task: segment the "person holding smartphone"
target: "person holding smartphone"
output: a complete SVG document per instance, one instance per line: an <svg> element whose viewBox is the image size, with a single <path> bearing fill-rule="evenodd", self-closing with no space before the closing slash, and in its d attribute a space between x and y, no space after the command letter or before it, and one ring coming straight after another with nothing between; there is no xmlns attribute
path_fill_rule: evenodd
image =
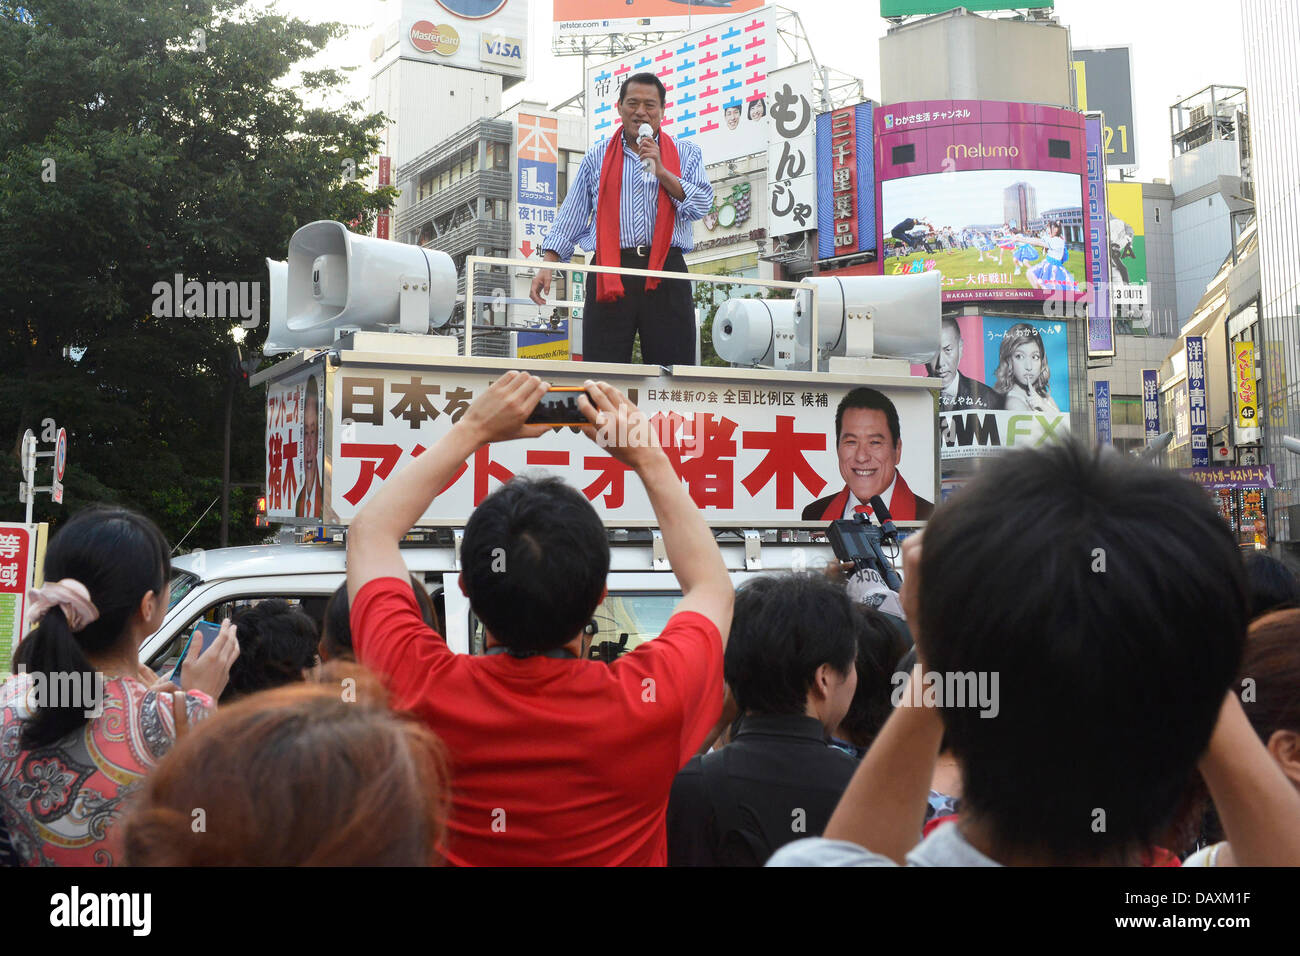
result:
<svg viewBox="0 0 1300 956"><path fill-rule="evenodd" d="M649 420L618 388L589 380L577 401L588 435L643 482L683 596L661 634L609 664L581 657L584 630L605 596L610 557L606 528L582 492L556 479L514 478L487 497L468 518L462 542L460 586L487 633L485 655L456 655L422 619L398 544L462 464L487 443L539 436L551 426L524 424L549 387L534 375L510 371L495 382L433 447L390 478L354 519L348 535L347 577L354 647L358 662L385 677L395 709L412 713L445 741L452 766L453 795L444 856L457 865L666 865L665 813L673 780L718 720L723 701L722 656L732 617L734 592L714 536L657 442Z"/></svg>

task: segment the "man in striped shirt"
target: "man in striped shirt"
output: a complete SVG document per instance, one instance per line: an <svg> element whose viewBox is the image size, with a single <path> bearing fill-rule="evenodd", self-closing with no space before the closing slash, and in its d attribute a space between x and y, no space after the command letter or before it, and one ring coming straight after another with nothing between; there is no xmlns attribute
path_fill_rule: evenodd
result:
<svg viewBox="0 0 1300 956"><path fill-rule="evenodd" d="M677 142L661 131L666 88L652 73L631 75L620 87L618 106L621 125L615 141L600 142L588 151L541 249L547 262L568 261L576 245L594 252L593 264L678 272L687 272L683 253L693 248L692 222L703 218L712 205L713 189L705 174L700 148L689 141ZM640 333L643 362L665 366L695 363L694 305L689 281L588 273L582 330L583 358L587 361L629 363L635 337ZM542 268L532 282L531 299L542 305L550 289L552 270ZM607 207L602 220L600 200L617 196L617 213ZM638 137L643 123L653 131L653 137Z"/></svg>

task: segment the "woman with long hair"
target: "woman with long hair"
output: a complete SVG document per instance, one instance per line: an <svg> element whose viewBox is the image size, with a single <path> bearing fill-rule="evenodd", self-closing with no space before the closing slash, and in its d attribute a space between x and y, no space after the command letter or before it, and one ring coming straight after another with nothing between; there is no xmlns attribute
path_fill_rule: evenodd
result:
<svg viewBox="0 0 1300 956"><path fill-rule="evenodd" d="M1006 331L999 349L999 362L994 390L1005 397L1004 409L1010 411L1031 411L1043 413L1059 414L1059 409L1050 395L1050 370L1041 333L1036 327L1027 323L1017 323Z"/></svg>
<svg viewBox="0 0 1300 956"><path fill-rule="evenodd" d="M29 594L29 620L35 624L14 653L14 676L0 687L0 826L6 832L18 863L26 865L111 865L120 862L120 822L126 798L189 725L207 716L223 688L239 647L229 623L203 655L196 641L183 664L184 691L139 663L140 644L161 625L169 606L170 551L161 532L149 519L125 509L91 508L78 513L54 535L44 561L45 586Z"/></svg>

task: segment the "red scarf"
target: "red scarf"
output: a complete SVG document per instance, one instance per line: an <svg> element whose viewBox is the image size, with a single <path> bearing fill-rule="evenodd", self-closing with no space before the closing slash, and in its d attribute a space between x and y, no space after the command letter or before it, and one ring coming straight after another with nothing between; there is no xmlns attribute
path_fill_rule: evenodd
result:
<svg viewBox="0 0 1300 956"><path fill-rule="evenodd" d="M595 263L601 265L620 266L620 204L624 165L623 150L624 135L621 130L618 135L612 137L603 160L597 202L597 234ZM660 183L654 230L648 269L663 271L675 224L675 211L669 195ZM597 273L597 301L603 303L612 302L622 298L624 293L621 275L607 273ZM658 140L663 168L675 176L680 176L680 160L676 146L668 135L661 130ZM646 277L645 291L655 290L660 280L655 277ZM639 181L635 188L642 188Z"/></svg>

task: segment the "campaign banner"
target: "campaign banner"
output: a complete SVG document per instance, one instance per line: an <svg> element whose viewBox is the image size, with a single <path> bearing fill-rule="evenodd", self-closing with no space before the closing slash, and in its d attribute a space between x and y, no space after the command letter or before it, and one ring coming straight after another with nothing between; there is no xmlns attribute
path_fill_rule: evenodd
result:
<svg viewBox="0 0 1300 956"><path fill-rule="evenodd" d="M556 118L519 113L516 127L514 247L522 258L528 258L540 247L554 221L557 206L558 122Z"/></svg>
<svg viewBox="0 0 1300 956"><path fill-rule="evenodd" d="M814 66L806 61L771 73L772 104L769 113L767 177L769 215L767 228L769 237L781 236L816 228L815 212L816 206L815 117L812 105Z"/></svg>
<svg viewBox="0 0 1300 956"><path fill-rule="evenodd" d="M553 38L620 33L650 33L680 31L707 27L735 14L760 10L768 0L695 0L618 0L553 0Z"/></svg>
<svg viewBox="0 0 1300 956"><path fill-rule="evenodd" d="M268 518L321 517L323 500L324 445L321 420L324 403L324 372L318 368L300 373L286 380L268 385L265 453L265 483Z"/></svg>
<svg viewBox="0 0 1300 956"><path fill-rule="evenodd" d="M876 249L875 183L872 106L869 102L818 115L816 124L818 259L826 259L855 254Z"/></svg>
<svg viewBox="0 0 1300 956"><path fill-rule="evenodd" d="M586 70L586 113L589 145L603 143L621 127L616 103L621 85L631 74L650 72L659 78L667 91L661 128L676 140L689 140L701 148L705 165L765 152L768 146L769 72L777 68L776 24L765 9L754 14L735 18L658 45L648 46Z"/></svg>
<svg viewBox="0 0 1300 956"><path fill-rule="evenodd" d="M1094 400L1096 441L1097 445L1112 445L1112 422L1111 389L1109 381L1099 380L1094 383Z"/></svg>
<svg viewBox="0 0 1300 956"><path fill-rule="evenodd" d="M1145 438L1149 442L1159 437L1161 433L1160 414L1159 369L1143 369L1142 373L1143 391L1143 410Z"/></svg>
<svg viewBox="0 0 1300 956"><path fill-rule="evenodd" d="M715 380L660 376L619 381L619 385L648 416L688 492L710 521L819 521L832 510L838 519L853 502L849 495L885 495L894 520L924 520L932 509L937 485L932 393L924 388L868 389L853 399L875 407L846 409L838 437L835 413L853 386L827 382L825 375L777 383L740 379ZM335 419L351 426L332 430L327 521L347 523L384 483L443 436L500 373L485 370L349 368L346 364L331 376ZM642 484L580 429L564 427L535 439L496 443L478 450L457 472L421 518L420 525L460 525L493 489L518 474L556 475L582 492L605 521L651 524L656 520ZM580 376L547 375L551 385L581 385ZM899 434L895 438L889 425L891 406L898 416Z"/></svg>
<svg viewBox="0 0 1300 956"><path fill-rule="evenodd" d="M515 333L515 356L521 358L552 360L570 360L569 319L559 320L555 330L528 330Z"/></svg>
<svg viewBox="0 0 1300 956"><path fill-rule="evenodd" d="M985 101L924 101L893 104L874 110L879 252L884 275L939 271L945 302L1005 299L1087 301L1090 297L1090 252L1085 215L1086 163L1084 117L1070 110L1031 104Z"/></svg>
<svg viewBox="0 0 1300 956"><path fill-rule="evenodd" d="M1180 469L1179 473L1184 477L1210 489L1219 490L1270 490L1276 488L1276 475L1273 465L1233 466L1211 466L1203 468Z"/></svg>
<svg viewBox="0 0 1300 956"><path fill-rule="evenodd" d="M1254 342L1233 342L1234 376L1238 426L1242 428L1258 427L1258 396L1255 369Z"/></svg>
<svg viewBox="0 0 1300 956"><path fill-rule="evenodd" d="M1116 349L1110 297L1105 291L1109 285L1108 224L1106 198L1106 166L1102 143L1102 118L1090 115L1086 120L1087 209L1089 257L1089 280L1093 288L1093 295L1088 307L1088 355L1100 357L1114 356Z"/></svg>
<svg viewBox="0 0 1300 956"><path fill-rule="evenodd" d="M1191 455L1193 467L1208 467L1210 463L1208 444L1207 404L1206 377L1204 363L1204 345L1202 336L1185 336L1185 342Z"/></svg>
<svg viewBox="0 0 1300 956"><path fill-rule="evenodd" d="M35 585L35 561L37 526L20 523L0 523L0 673L7 677L11 671L12 653L26 633L27 590Z"/></svg>
<svg viewBox="0 0 1300 956"><path fill-rule="evenodd" d="M1069 372L1066 323L1057 321L992 316L945 315L941 323L940 350L929 364L912 366L913 374L940 378L939 427L943 460L993 456L1010 447L1035 447L1053 439L1067 437L1070 430Z"/></svg>

